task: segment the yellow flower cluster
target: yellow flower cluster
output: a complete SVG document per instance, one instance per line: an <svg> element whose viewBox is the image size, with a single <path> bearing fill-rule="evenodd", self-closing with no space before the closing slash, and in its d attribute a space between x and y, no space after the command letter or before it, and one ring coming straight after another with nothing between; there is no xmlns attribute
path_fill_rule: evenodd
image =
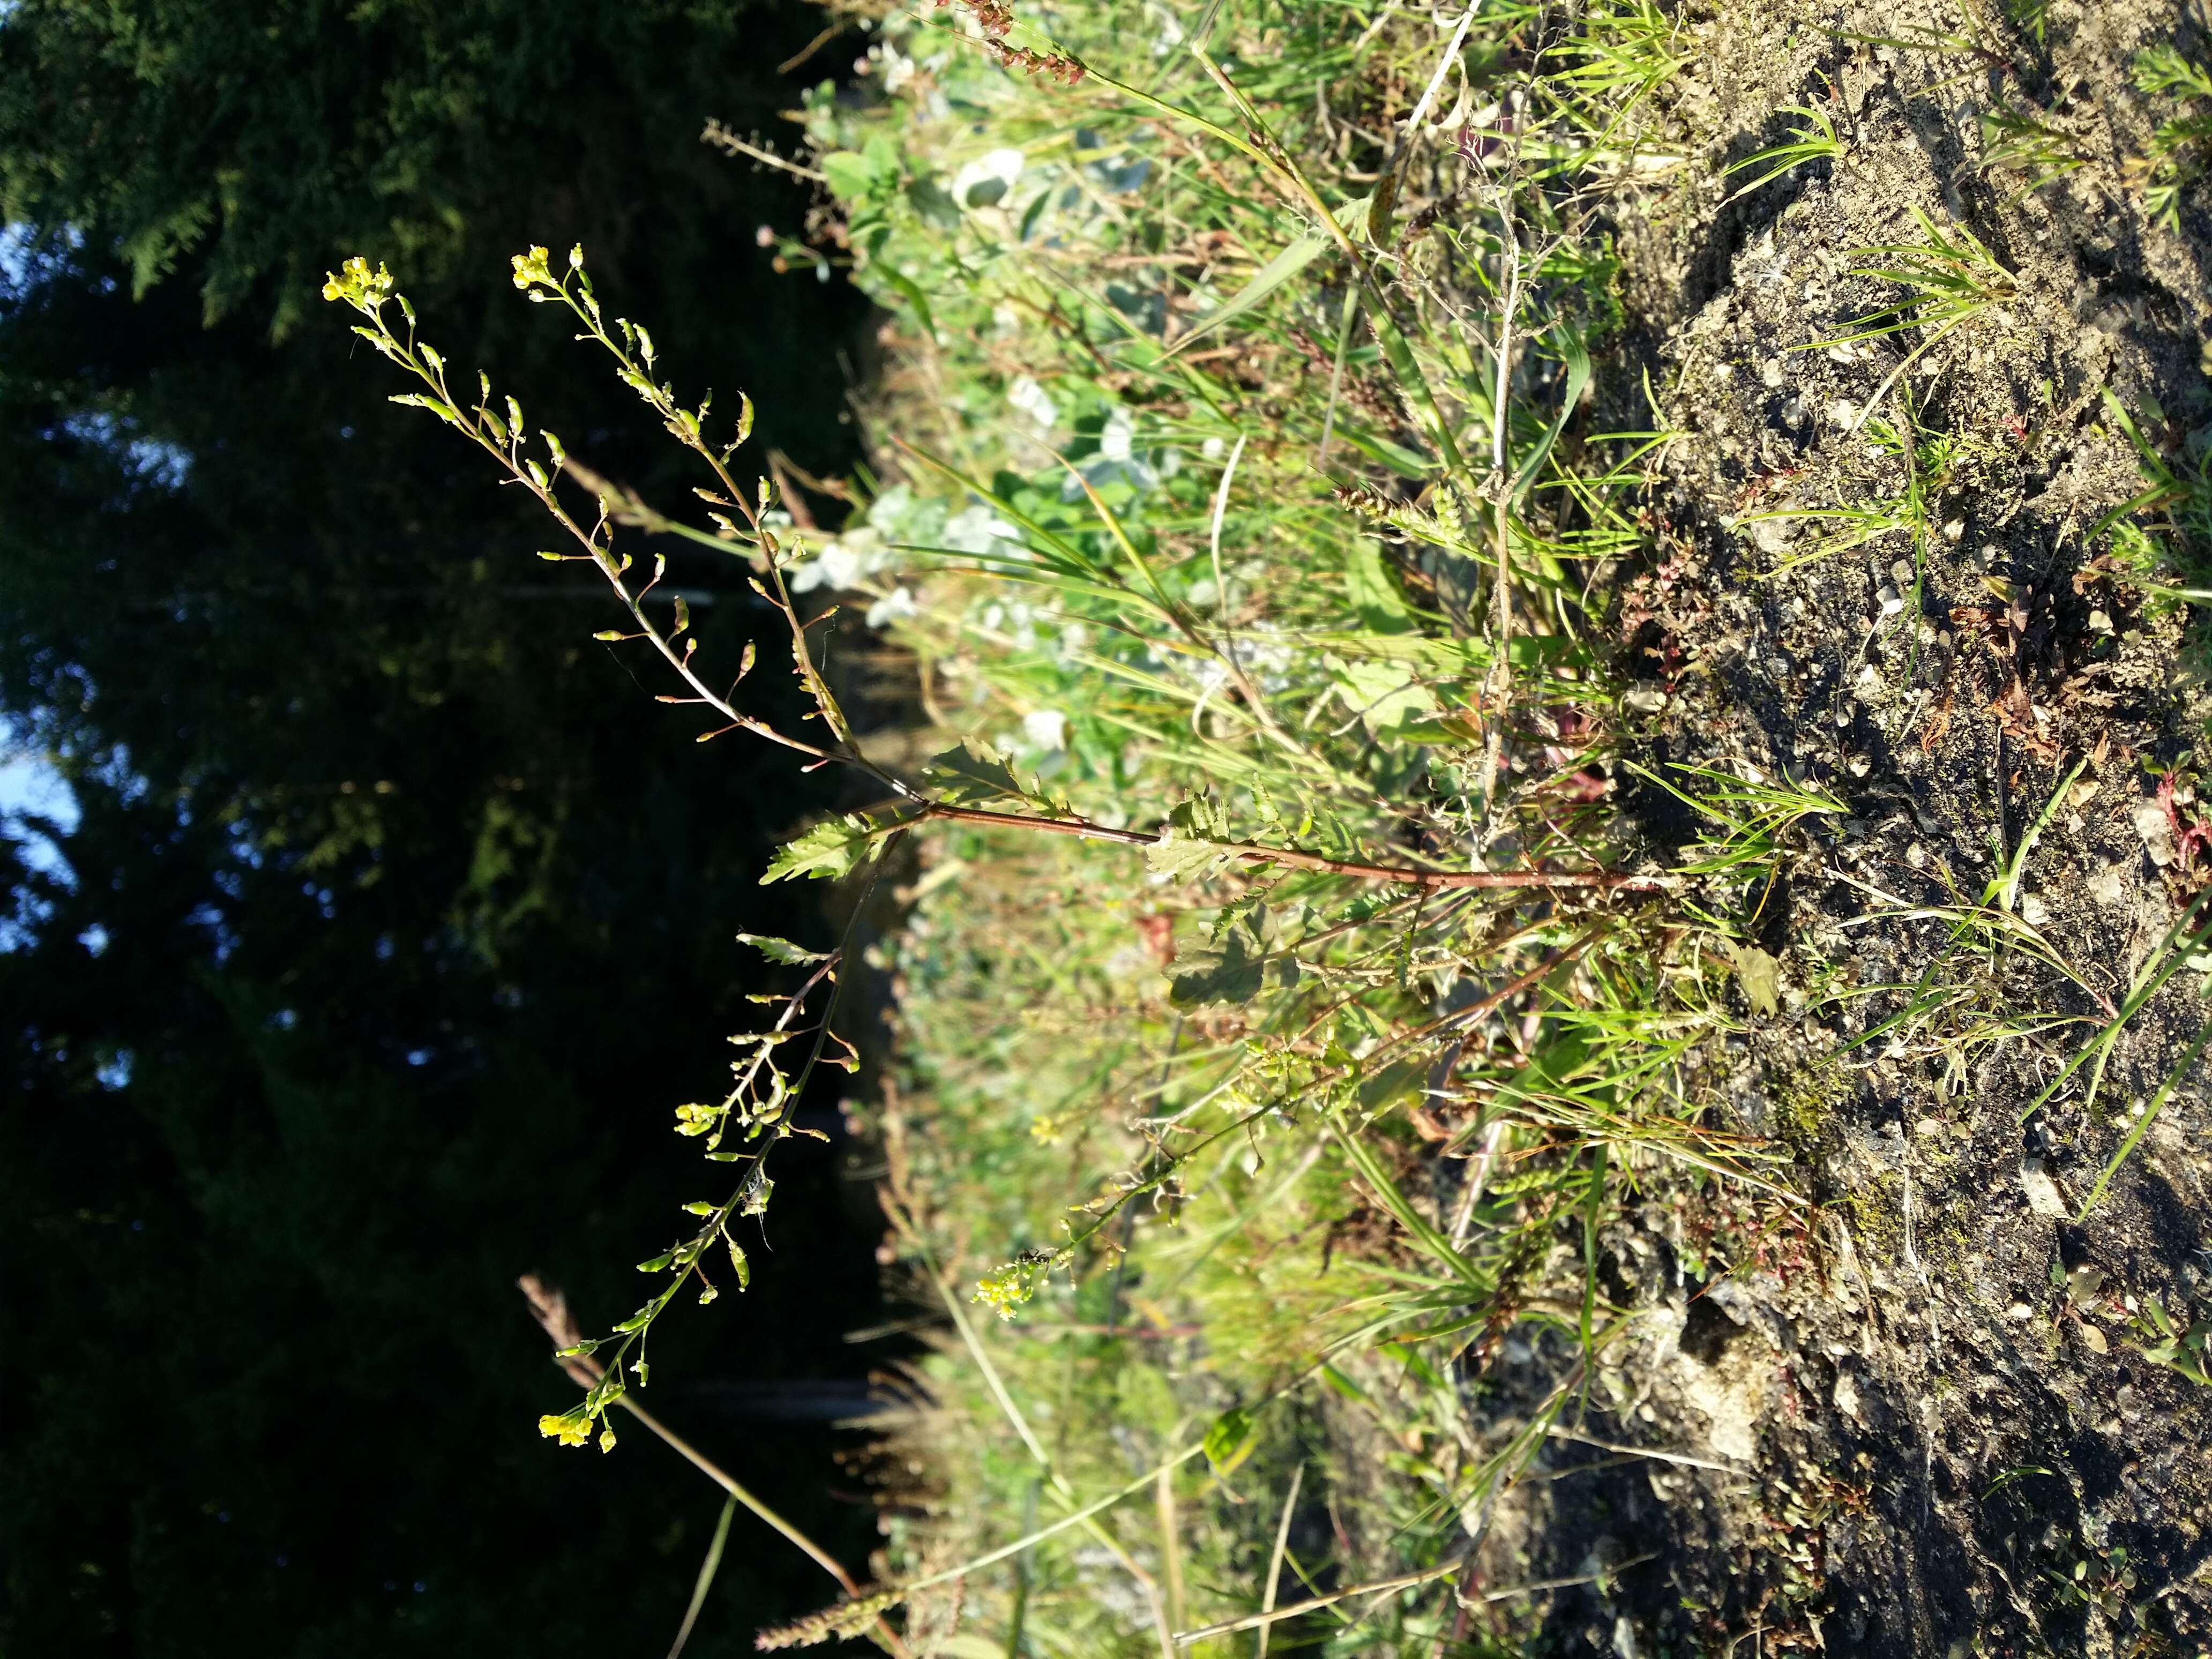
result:
<svg viewBox="0 0 2212 1659"><path fill-rule="evenodd" d="M1048 1278L1054 1259L1051 1252L1038 1250L1028 1252L981 1276L971 1300L990 1306L1004 1320L1012 1320L1016 1310L1031 1300Z"/></svg>
<svg viewBox="0 0 2212 1659"><path fill-rule="evenodd" d="M562 284L550 270L549 250L542 246L533 246L526 253L512 256L514 286L526 292L538 287L558 289ZM571 270L580 270L583 264L583 252L580 244L572 248L568 256L568 264Z"/></svg>
<svg viewBox="0 0 2212 1659"><path fill-rule="evenodd" d="M364 256L355 256L345 260L338 273L327 273L322 294L325 301L347 302L365 312L373 310L390 295L394 283L387 268L380 262L373 274Z"/></svg>
<svg viewBox="0 0 2212 1659"><path fill-rule="evenodd" d="M556 1439L563 1445L582 1446L590 1439L591 1419L580 1410L573 1413L542 1415L538 1422L541 1435Z"/></svg>
<svg viewBox="0 0 2212 1659"><path fill-rule="evenodd" d="M513 256L514 281L517 289L526 290L538 285L555 286L555 280L550 270L549 252L544 246L532 246L526 253Z"/></svg>

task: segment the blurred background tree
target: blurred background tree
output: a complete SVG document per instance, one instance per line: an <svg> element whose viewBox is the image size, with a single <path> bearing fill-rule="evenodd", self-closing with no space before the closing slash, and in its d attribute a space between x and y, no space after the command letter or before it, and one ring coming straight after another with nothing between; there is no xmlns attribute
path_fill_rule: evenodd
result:
<svg viewBox="0 0 2212 1659"><path fill-rule="evenodd" d="M720 1495L634 1428L615 1457L552 1449L534 1419L571 1398L513 1286L525 1268L565 1285L587 1324L622 1315L705 1174L670 1128L674 1104L720 1091L719 1044L769 970L731 939L739 929L819 938L809 897L754 884L772 841L814 804L789 767L728 739L702 751L645 665L587 637L611 621L595 578L533 560L544 531L438 427L385 404L389 376L314 299L325 270L354 252L388 259L462 373L478 364L603 471L662 484L669 453L562 328L514 294L505 258L526 243L583 241L613 307L651 323L684 391L751 392L767 446L824 472L852 459L842 353L861 308L843 286L772 275L755 228L795 228L805 186L729 164L697 142L704 118L771 130L823 15L797 3L485 0L18 0L0 27L0 712L67 784L74 805L0 835L13 918L1 921L0 1346L9 1365L0 1437L1 1651L47 1655L580 1653L669 1638L720 1507ZM841 1145L783 1167L752 1291L677 1324L655 1404L858 1568L873 1531L866 1509L834 1501L830 1431L764 1420L763 1398L820 1417L852 1397L868 1352L841 1339L873 1319L876 1267ZM820 1604L828 1584L742 1515L700 1637L727 1650L757 1623ZM739 568L684 558L674 575L712 619L706 649L732 662L759 623Z"/></svg>

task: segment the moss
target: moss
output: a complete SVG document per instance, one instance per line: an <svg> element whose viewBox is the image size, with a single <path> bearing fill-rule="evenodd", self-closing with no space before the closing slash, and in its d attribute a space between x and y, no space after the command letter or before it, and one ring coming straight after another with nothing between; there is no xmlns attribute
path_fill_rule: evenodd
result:
<svg viewBox="0 0 2212 1659"><path fill-rule="evenodd" d="M1893 1261L1902 1258L1905 1241L1902 1213L1898 1196L1888 1190L1889 1182L1875 1179L1844 1198L1842 1203L1856 1246L1871 1267L1874 1261Z"/></svg>
<svg viewBox="0 0 2212 1659"><path fill-rule="evenodd" d="M1768 1093L1775 1133L1802 1161L1812 1162L1835 1146L1834 1118L1838 1109L1848 1100L1853 1087L1849 1070L1833 1057L1792 1068L1770 1081Z"/></svg>

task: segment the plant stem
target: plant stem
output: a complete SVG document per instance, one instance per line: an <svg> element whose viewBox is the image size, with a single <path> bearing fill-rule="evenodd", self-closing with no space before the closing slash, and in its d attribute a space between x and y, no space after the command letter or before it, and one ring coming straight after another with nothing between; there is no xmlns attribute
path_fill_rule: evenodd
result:
<svg viewBox="0 0 2212 1659"><path fill-rule="evenodd" d="M842 1565L806 1534L641 1405L627 1392L614 1401L635 1417L641 1424L832 1577L848 1597L857 1598L861 1589ZM564 1297L527 1274L520 1283L534 1314L558 1350L575 1345ZM605 1376L605 1369L587 1355L558 1361L570 1378L588 1391ZM902 1659L913 1659L911 1652L886 1622L878 1619L876 1628L890 1651Z"/></svg>
<svg viewBox="0 0 2212 1659"><path fill-rule="evenodd" d="M1431 889L1573 889L1643 891L1665 891L1671 884L1668 877L1603 870L1573 872L1455 872L1341 860L1304 850L1237 842L1206 843L1244 863L1276 865L1360 878L1386 881ZM933 819L1060 835L1140 848L1160 845L1160 835L1109 827L1083 818L1045 818L931 801L908 823Z"/></svg>

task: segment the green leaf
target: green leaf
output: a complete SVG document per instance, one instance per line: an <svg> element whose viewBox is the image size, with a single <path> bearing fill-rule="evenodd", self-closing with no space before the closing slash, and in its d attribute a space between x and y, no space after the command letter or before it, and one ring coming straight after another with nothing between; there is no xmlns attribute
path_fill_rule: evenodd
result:
<svg viewBox="0 0 2212 1659"><path fill-rule="evenodd" d="M921 177L915 179L907 187L906 194L925 222L936 231L956 231L962 223L962 216L957 204L945 187L934 178Z"/></svg>
<svg viewBox="0 0 2212 1659"><path fill-rule="evenodd" d="M1220 845L1229 840L1226 812L1206 795L1196 795L1174 806L1158 841L1146 847L1148 868L1181 882L1207 878L1236 860L1237 854Z"/></svg>
<svg viewBox="0 0 2212 1659"><path fill-rule="evenodd" d="M1267 962L1263 945L1248 923L1231 928L1219 944L1185 949L1169 972L1170 1000L1176 1006L1187 1008L1217 1002L1242 1004L1251 1000L1264 987Z"/></svg>
<svg viewBox="0 0 2212 1659"><path fill-rule="evenodd" d="M1356 544L1346 558L1347 595L1365 629L1379 634L1395 635L1414 631L1418 623L1384 567L1378 544L1364 539Z"/></svg>
<svg viewBox="0 0 2212 1659"><path fill-rule="evenodd" d="M848 873L867 857L876 826L862 814L845 814L815 825L779 849L761 879L762 885L799 876L835 878Z"/></svg>
<svg viewBox="0 0 2212 1659"><path fill-rule="evenodd" d="M939 339L932 310L927 297L919 286L909 278L896 271L884 269L875 272L906 300L913 308L925 332L934 344Z"/></svg>
<svg viewBox="0 0 2212 1659"><path fill-rule="evenodd" d="M929 763L926 774L945 799L955 805L975 805L1009 798L1025 798L1025 794L1006 758L994 748L969 736L959 746L945 751Z"/></svg>
<svg viewBox="0 0 2212 1659"><path fill-rule="evenodd" d="M1367 1391L1346 1374L1332 1365L1325 1364L1320 1369L1320 1376L1324 1384L1344 1399L1355 1402L1366 1402L1369 1398Z"/></svg>
<svg viewBox="0 0 2212 1659"><path fill-rule="evenodd" d="M831 953L808 951L788 941L777 937L741 933L736 935L737 941L752 945L771 962L796 965L827 961Z"/></svg>
<svg viewBox="0 0 2212 1659"><path fill-rule="evenodd" d="M1258 1443L1258 1426L1253 1413L1243 1407L1234 1407L1222 1413L1209 1427L1201 1443L1204 1454L1217 1476L1226 1478L1249 1456Z"/></svg>
<svg viewBox="0 0 2212 1659"><path fill-rule="evenodd" d="M1178 882L1205 880L1233 862L1233 856L1211 842L1177 836L1172 826L1164 829L1160 839L1145 848L1147 868Z"/></svg>
<svg viewBox="0 0 2212 1659"><path fill-rule="evenodd" d="M1425 1079L1425 1066L1418 1060L1403 1060L1390 1064L1359 1080L1356 1093L1361 1108L1370 1113L1381 1111L1401 1099L1418 1094Z"/></svg>
<svg viewBox="0 0 2212 1659"><path fill-rule="evenodd" d="M823 155L819 165L833 195L844 201L860 203L896 182L896 172L894 160L888 179L879 164L880 158L872 155L839 151Z"/></svg>
<svg viewBox="0 0 2212 1659"><path fill-rule="evenodd" d="M1522 502L1536 483L1553 447L1580 403L1591 379L1591 366L1581 336L1571 328L1565 333L1560 353L1567 370L1567 382L1557 416L1526 457L1513 482L1511 493L1514 502Z"/></svg>
<svg viewBox="0 0 2212 1659"><path fill-rule="evenodd" d="M1433 690L1418 677L1392 660L1362 658L1346 659L1332 653L1323 655L1323 665L1332 672L1339 698L1348 712L1358 716L1370 733L1379 738L1396 728L1435 717L1441 713L1441 706Z"/></svg>
<svg viewBox="0 0 2212 1659"><path fill-rule="evenodd" d="M733 1269L741 1291L750 1287L750 1267L747 1256L734 1237L726 1231L724 1236Z"/></svg>

